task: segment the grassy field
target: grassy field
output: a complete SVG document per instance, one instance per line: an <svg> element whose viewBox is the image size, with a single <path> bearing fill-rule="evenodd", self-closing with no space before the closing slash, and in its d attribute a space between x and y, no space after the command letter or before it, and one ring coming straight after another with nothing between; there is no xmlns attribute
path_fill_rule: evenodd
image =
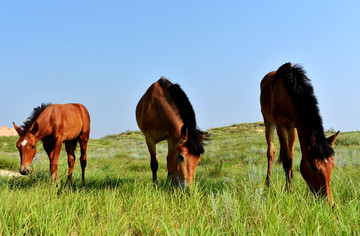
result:
<svg viewBox="0 0 360 236"><path fill-rule="evenodd" d="M265 188L265 182L267 163L263 123L249 123L211 129L211 139L206 146L206 150L196 170L195 184L188 192L182 192L172 189L167 181L166 160L167 146L165 142L158 144L159 169L158 174L160 186L157 190L152 185L150 160L144 138L140 132L128 132L89 141L86 175L87 186L81 188L81 170L79 160L76 161L73 178L73 185L70 189L65 184L68 168L64 150L62 151L59 164L59 186L50 189L49 161L39 142L38 153L33 162L30 177L0 177L0 235L200 235L265 235L272 234L329 235L360 234L360 148L360 132L340 133L335 145L336 163L332 176L332 193L336 205L333 210L323 201L316 201L301 176L299 169L301 155L298 141L295 154L293 192L285 192L285 178L282 166L275 165L273 169L273 180L271 188ZM15 145L17 137L0 137L0 168L17 171L19 167L19 155Z"/></svg>

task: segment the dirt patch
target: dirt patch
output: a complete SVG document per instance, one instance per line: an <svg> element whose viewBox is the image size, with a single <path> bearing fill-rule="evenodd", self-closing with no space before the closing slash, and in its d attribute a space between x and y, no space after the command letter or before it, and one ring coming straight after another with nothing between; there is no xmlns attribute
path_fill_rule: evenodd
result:
<svg viewBox="0 0 360 236"><path fill-rule="evenodd" d="M265 129L263 128L257 128L255 131L259 133L261 133L265 132Z"/></svg>
<svg viewBox="0 0 360 236"><path fill-rule="evenodd" d="M0 169L0 176L16 177L21 177L22 175L20 173L8 170Z"/></svg>
<svg viewBox="0 0 360 236"><path fill-rule="evenodd" d="M0 127L0 136L16 136L17 134L16 130L14 128L4 127Z"/></svg>

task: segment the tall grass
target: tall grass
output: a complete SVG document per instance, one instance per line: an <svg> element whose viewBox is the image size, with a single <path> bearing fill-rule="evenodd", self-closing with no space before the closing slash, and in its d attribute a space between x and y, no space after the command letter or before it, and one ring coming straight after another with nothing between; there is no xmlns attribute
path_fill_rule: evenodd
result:
<svg viewBox="0 0 360 236"><path fill-rule="evenodd" d="M39 148L36 162L32 164L31 176L22 178L0 177L0 235L7 235L181 235L266 235L271 234L330 235L359 234L360 223L359 219L360 211L359 199L360 175L356 167L360 162L356 140L360 137L359 132L341 134L338 139L339 144L335 146L337 165L332 174L332 192L336 205L333 209L321 200L316 200L310 192L299 172L301 154L297 142L294 169L293 192L285 191L285 176L281 166L274 166L272 184L269 189L265 187L266 165L266 146L262 123L234 125L210 130L213 139L206 145L206 153L197 167L195 184L187 191L172 190L167 180L166 161L166 143L161 143L157 149L160 161L159 174L160 187L156 189L152 186L150 164L146 146L142 135L137 132L130 132L89 141L88 166L86 170L86 187L81 186L81 171L80 164L76 162L72 187L66 186L67 160L63 150L59 165L59 186L50 189L49 163L43 149ZM18 169L19 159L15 149L2 149L0 143L0 168Z"/></svg>

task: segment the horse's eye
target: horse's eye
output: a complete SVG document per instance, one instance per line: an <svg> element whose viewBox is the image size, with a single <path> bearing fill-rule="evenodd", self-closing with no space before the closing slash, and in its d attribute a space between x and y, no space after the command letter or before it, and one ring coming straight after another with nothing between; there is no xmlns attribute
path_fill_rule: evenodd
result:
<svg viewBox="0 0 360 236"><path fill-rule="evenodd" d="M35 145L32 145L32 148L35 148Z"/></svg>
<svg viewBox="0 0 360 236"><path fill-rule="evenodd" d="M318 171L318 169L316 165L314 164L313 164L310 166L313 171L316 172Z"/></svg>
<svg viewBox="0 0 360 236"><path fill-rule="evenodd" d="M179 162L184 162L184 156L180 154L178 154L178 158Z"/></svg>

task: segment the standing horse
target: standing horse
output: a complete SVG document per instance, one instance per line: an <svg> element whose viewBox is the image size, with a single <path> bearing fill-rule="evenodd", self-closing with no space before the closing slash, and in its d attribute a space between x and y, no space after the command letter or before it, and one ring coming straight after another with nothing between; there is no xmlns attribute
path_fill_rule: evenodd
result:
<svg viewBox="0 0 360 236"><path fill-rule="evenodd" d="M77 142L80 142L81 152L80 160L82 171L82 184L85 185L86 150L90 132L90 117L86 108L80 104L42 104L41 106L34 108L33 112L20 128L14 122L13 125L20 137L17 143L17 148L19 149L21 161L20 173L26 176L29 172L29 168L36 153L37 141L42 140L43 146L50 160L51 184L55 182L57 178L58 159L62 145L64 141L68 159L69 169L67 183L71 184L72 173L75 161L75 155L74 153Z"/></svg>
<svg viewBox="0 0 360 236"><path fill-rule="evenodd" d="M302 67L298 65L293 66L289 63L285 63L276 71L268 73L261 82L261 93L260 97L261 111L264 119L266 138L268 146L267 153L268 163L267 178L266 183L269 186L275 152L273 140L273 134L276 127L280 143L280 149L279 162L282 162L286 177L286 187L291 190L291 181L293 177L293 167L294 145L297 133L298 133L301 148L302 156L300 167L300 171L312 192L327 197L330 204L331 198L331 194L330 179L332 170L335 166L333 144L339 132L328 138L325 137L324 131L322 123L322 119L319 113L318 103L313 91L313 88Z"/></svg>
<svg viewBox="0 0 360 236"><path fill-rule="evenodd" d="M196 166L200 159L200 155L204 153L203 140L207 137L207 133L197 129L195 115L194 111L186 95L178 84L173 84L165 78L162 78L150 86L150 87L139 101L136 108L136 115L137 123L140 129L145 136L147 145L150 153L151 161L150 165L152 170L154 185L158 184L157 179L158 161L156 155L156 144L163 140L167 140L168 144L167 167L168 172L172 179L172 183L176 186L180 185L182 189L193 182L195 170Z"/></svg>

